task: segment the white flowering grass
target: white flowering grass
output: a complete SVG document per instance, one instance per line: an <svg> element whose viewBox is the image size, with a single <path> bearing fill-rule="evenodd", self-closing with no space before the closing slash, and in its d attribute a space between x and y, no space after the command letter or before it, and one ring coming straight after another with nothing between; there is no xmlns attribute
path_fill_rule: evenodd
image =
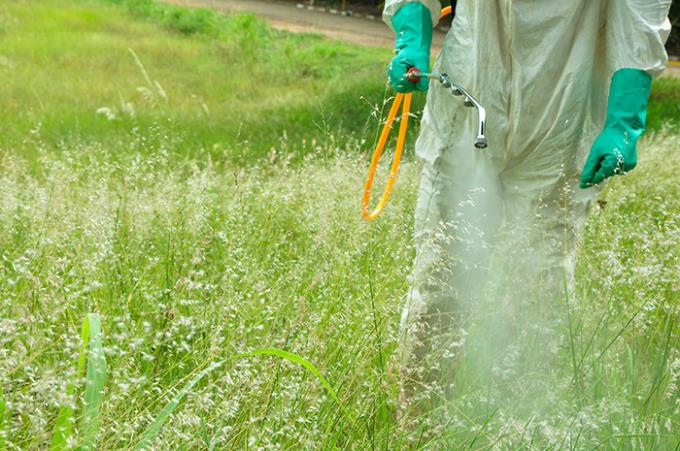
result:
<svg viewBox="0 0 680 451"><path fill-rule="evenodd" d="M34 176L25 174L25 162L9 156L2 162L2 267L3 353L1 375L14 422L29 414L31 422L13 424L10 443L21 448L41 445L50 436L56 410L64 401L65 385L73 375L79 347L79 323L87 311L101 313L109 369L102 410L100 446L117 447L133 439L191 373L214 361L255 348L277 347L297 353L318 365L337 389L340 382L371 386L375 337L367 285L367 263L375 258L375 267L390 268L373 274L377 299L392 299L378 308L379 328L386 327L398 307L410 261L408 213L395 201L390 221L373 229L360 218L355 196L362 177L362 158L342 158L318 165L310 155L310 162L299 167L232 168L170 163L163 155L145 159L135 156L122 163L112 163L112 156L92 148L84 148L55 157L42 155L43 170ZM272 441L313 443L326 433L317 417L338 412L338 406L326 399L323 388L305 371L282 362L261 358L237 362L209 383L207 392L196 387L200 408L190 398L163 436L186 444L180 424L204 425L220 444L240 443L249 428L224 435L238 421L256 425L259 418L273 429ZM362 390L343 398L372 396ZM403 173L404 187L410 178L408 168ZM389 237L404 237L390 243Z"/></svg>
<svg viewBox="0 0 680 451"><path fill-rule="evenodd" d="M54 442L60 410L73 409L68 446L80 446L94 435L98 449L133 448L149 437L153 449L490 449L676 449L680 440L680 353L678 306L679 136L672 130L647 139L640 147L640 165L632 174L612 180L590 219L579 258L576 292L549 309L555 323L523 320L518 338L492 360L489 372L478 371L486 356L470 344L487 330L463 325L457 338L434 354L443 356L436 364L452 371L443 392L438 384L417 387L418 398L439 400L435 409L401 420L395 358L400 311L406 297L413 260L413 217L418 169L407 157L385 214L374 224L360 219L360 195L368 162L361 128L375 101L356 109L366 91L382 94L383 61L390 53L332 45L315 37L277 34L245 15L230 19L229 39L198 35L184 36L94 0L47 2L12 2L0 10L0 77L3 81L2 109L10 119L0 123L0 449L45 449ZM88 379L79 360L84 343L79 328L89 313L100 316L106 372L97 406L96 431L87 420ZM275 347L310 361L330 385L340 402L308 367L274 354L232 358ZM652 111L678 88L667 80L655 97ZM167 416L159 415L187 387L191 387ZM334 124L345 121L350 133L339 133ZM362 67L347 78L347 68Z"/></svg>
<svg viewBox="0 0 680 451"><path fill-rule="evenodd" d="M604 195L607 205L592 215L580 259L577 298L570 303L570 329L552 352L549 371L533 371L534 363L507 354L499 363L497 384L482 387L462 362L452 395L443 408L422 416L415 427L402 427L395 416L398 389L391 367L400 308L405 297L411 261L412 213L417 167L407 162L386 215L371 225L360 218L358 201L366 161L349 150L329 159L310 157L301 165L271 164L241 168L195 162L174 162L159 150L153 157L114 157L101 149L85 147L40 155L41 169L27 172L27 161L7 154L2 161L0 219L2 340L0 370L4 416L2 437L9 449L41 448L51 441L59 406L83 404L83 382L73 397L65 396L67 384L73 379L80 344L78 328L87 311L101 314L107 369L97 436L100 449L131 446L181 387L197 372L213 363L258 348L277 347L312 361L329 381L343 405L341 409L313 375L293 363L262 356L231 361L197 383L161 429L154 447L278 448L359 447L543 447L668 448L677 444L679 361L677 307L677 187L672 181L677 136L662 136L641 147L641 167L631 175L614 181Z"/></svg>

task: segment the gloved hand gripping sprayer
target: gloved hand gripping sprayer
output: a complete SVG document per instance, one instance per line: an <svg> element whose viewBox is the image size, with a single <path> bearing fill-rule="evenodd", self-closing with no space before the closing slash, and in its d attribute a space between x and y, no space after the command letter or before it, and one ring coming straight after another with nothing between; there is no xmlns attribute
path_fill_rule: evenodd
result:
<svg viewBox="0 0 680 451"><path fill-rule="evenodd" d="M368 220L374 220L381 214L387 202L395 183L405 141L412 98L412 93L398 93L395 97L372 158L365 184L362 200L362 216ZM421 72L416 68L412 68L404 75L410 82L417 83L422 78L427 78L433 80L438 80L443 88L451 90L453 96L463 96L465 106L475 108L478 113L478 132L473 146L479 149L487 148L486 127L486 111L479 101L461 86L450 80L447 74L425 73ZM402 103L401 120L395 151L389 176L379 203L372 213L369 209L371 190L380 158L383 152L395 118ZM453 11L450 6L443 9L440 17L445 17Z"/></svg>

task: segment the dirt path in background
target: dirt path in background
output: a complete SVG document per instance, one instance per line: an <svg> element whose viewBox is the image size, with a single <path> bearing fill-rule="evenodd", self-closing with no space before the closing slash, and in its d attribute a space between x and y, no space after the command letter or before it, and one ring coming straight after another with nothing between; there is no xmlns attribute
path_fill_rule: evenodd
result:
<svg viewBox="0 0 680 451"><path fill-rule="evenodd" d="M354 16L349 17L305 8L298 8L294 3L266 0L163 0L169 3L193 7L205 7L223 11L239 11L250 12L266 19L274 28L294 32L310 32L322 34L331 38L361 45L390 48L394 47L394 33L382 22L380 17ZM434 37L434 47L436 51L440 50L445 33L437 32Z"/></svg>
<svg viewBox="0 0 680 451"><path fill-rule="evenodd" d="M300 8L293 3L273 0L162 0L170 3L192 7L201 7L210 8L221 11L240 11L253 13L267 20L274 28L294 32L310 32L322 34L328 37L360 45L382 47L392 49L394 45L394 36L392 31L381 21L380 17L360 16L343 16L320 11L316 9ZM437 53L441 48L445 33L441 31L437 31L434 36L433 45L433 53ZM680 62L672 62L664 75L680 78Z"/></svg>

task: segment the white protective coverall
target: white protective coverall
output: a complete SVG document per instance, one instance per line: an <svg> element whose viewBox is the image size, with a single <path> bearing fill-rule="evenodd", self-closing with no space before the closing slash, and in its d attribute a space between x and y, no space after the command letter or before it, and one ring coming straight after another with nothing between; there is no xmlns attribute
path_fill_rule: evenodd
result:
<svg viewBox="0 0 680 451"><path fill-rule="evenodd" d="M480 151L473 147L477 124L475 113L434 80L430 85L416 152L423 165L417 205L415 227L416 257L411 289L402 317L403 348L407 355L421 348L420 332L430 341L435 325L447 324L454 313L477 303L493 287L493 305L533 302L547 304L563 298L573 276L575 252L580 235L598 188L579 189L579 177L586 157L605 120L609 87L613 73L622 68L639 68L657 76L668 62L664 44L671 30L667 16L672 0L459 0L453 25L433 66L433 72L444 72L478 98L487 111L489 148ZM383 19L391 27L391 17L409 0L386 0ZM434 25L439 22L441 3L437 0L421 0L431 11Z"/></svg>

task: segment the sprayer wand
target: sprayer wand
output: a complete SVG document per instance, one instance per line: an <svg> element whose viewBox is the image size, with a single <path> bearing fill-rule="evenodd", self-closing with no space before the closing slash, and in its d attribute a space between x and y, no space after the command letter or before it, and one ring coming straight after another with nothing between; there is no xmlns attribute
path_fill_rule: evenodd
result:
<svg viewBox="0 0 680 451"><path fill-rule="evenodd" d="M362 198L362 216L368 220L374 220L382 213L395 183L407 132L412 94L398 93L395 97L377 144L369 169ZM464 105L468 107L474 107L478 114L478 131L473 145L478 149L485 149L488 145L486 134L486 111L479 101L464 88L450 79L446 73L430 73L422 72L416 68L412 68L404 75L409 81L416 83L423 78L439 81L444 88L450 89L453 96L464 96ZM389 136L394 121L403 102L399 131L395 151L389 176L381 198L376 208L371 213L369 206L372 186L379 161ZM442 16L450 12L450 7L442 12Z"/></svg>
<svg viewBox="0 0 680 451"><path fill-rule="evenodd" d="M450 79L447 73L427 73L419 71L417 68L411 68L404 76L413 83L418 83L423 78L439 81L444 88L450 89L453 96L465 96L464 105L468 107L473 107L477 109L478 115L478 133L474 144L477 149L485 149L488 145L488 141L486 137L486 113L485 109L474 96L473 96L461 86Z"/></svg>

